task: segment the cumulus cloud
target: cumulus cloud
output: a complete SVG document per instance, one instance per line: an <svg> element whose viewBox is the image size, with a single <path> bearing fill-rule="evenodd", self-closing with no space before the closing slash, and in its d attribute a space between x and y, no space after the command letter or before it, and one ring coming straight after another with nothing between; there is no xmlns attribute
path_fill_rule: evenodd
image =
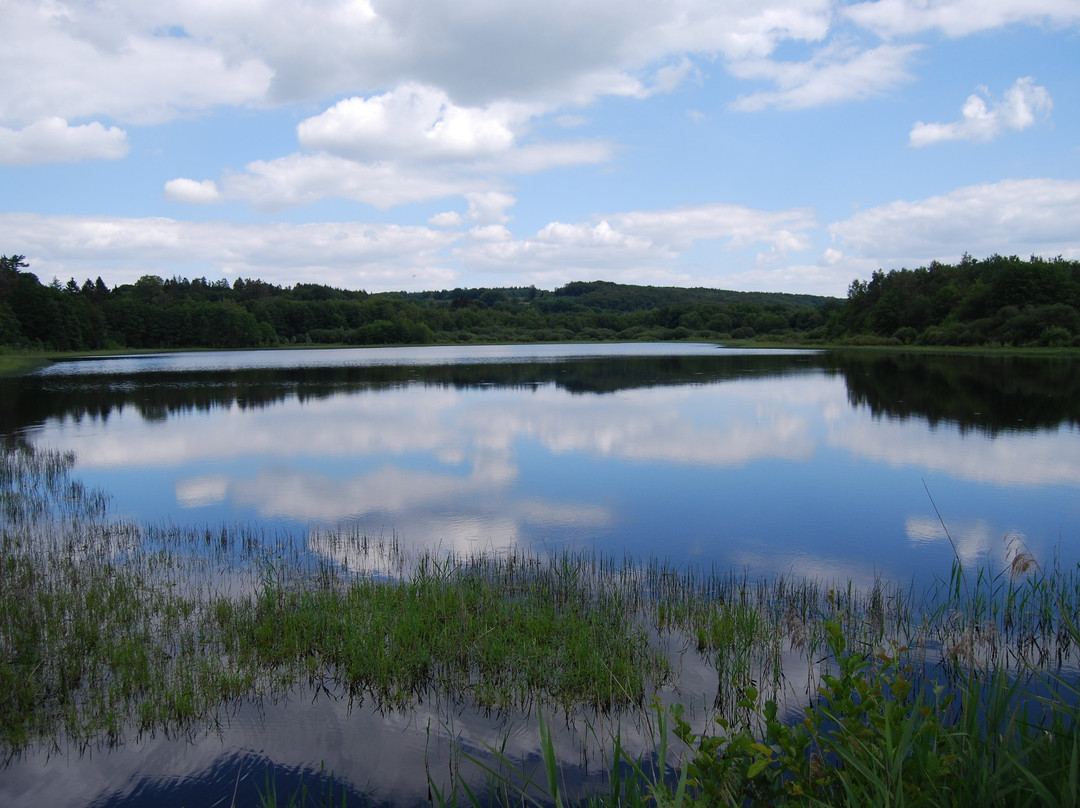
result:
<svg viewBox="0 0 1080 808"><path fill-rule="evenodd" d="M470 153L499 147L513 127L515 104L553 109L584 105L608 94L639 98L670 91L699 75L698 63L719 59L737 72L758 73L779 85L774 92L746 97L744 106L803 106L880 92L903 74L903 47L891 44L837 59L828 47L808 65L768 61L784 43L826 43L841 19L888 38L934 28L954 36L1017 22L1076 24L1080 9L1066 0L879 0L838 6L835 0L771 0L717 3L712 0L645 0L638 2L555 0L479 4L468 0L398 0L392 3L342 0L296 3L262 0L223 4L117 0L108 4L8 0L4 7L6 46L0 56L0 74L11 79L0 83L0 122L16 127L54 115L68 120L107 116L120 122L153 123L222 106L310 103L341 96L343 101L306 123L304 135L321 148L355 150L389 145L376 125L378 117L422 115L440 100L431 96L432 87L452 98L426 145L432 152L462 150ZM404 87L429 88L410 95Z"/></svg>
<svg viewBox="0 0 1080 808"><path fill-rule="evenodd" d="M610 145L599 141L519 142L518 130L537 109L517 104L495 104L483 109L457 106L444 91L410 82L393 91L368 98L352 97L299 124L297 131L300 146L307 150L271 160L252 161L243 171L224 174L219 198L212 181L173 180L166 186L166 198L200 203L225 198L246 201L261 209L274 210L336 197L365 203L384 209L403 204L462 195L469 201L468 217L479 224L507 222L505 209L514 203L514 198L491 187L500 183L490 177L502 174L528 174L552 168L609 161L612 151Z"/></svg>
<svg viewBox="0 0 1080 808"><path fill-rule="evenodd" d="M828 230L837 243L865 258L873 258L879 266L919 265L934 260L956 260L965 252L975 255L1004 254L1035 254L1080 257L1076 236L1080 229L1080 181L1051 179L1010 180L963 187L946 194L915 201L897 201L864 210L846 220L829 225Z"/></svg>
<svg viewBox="0 0 1080 808"><path fill-rule="evenodd" d="M216 183L211 180L197 181L185 178L179 178L165 182L164 193L166 200L197 204L209 204L221 202L221 194Z"/></svg>
<svg viewBox="0 0 1080 808"><path fill-rule="evenodd" d="M816 225L812 211L806 207L779 211L763 211L740 205L719 203L657 211L645 211L621 213L610 218L620 229L680 249L687 249L696 240L726 239L731 248L740 248L759 243L767 244L771 249L779 251L808 249L809 242L805 232Z"/></svg>
<svg viewBox="0 0 1080 808"><path fill-rule="evenodd" d="M41 3L30 0L10 0L4 7L6 43L0 55L0 75L7 77L0 85L0 121L22 124L48 117L75 118L106 116L125 123L155 123L222 104L245 104L265 97L274 70L256 55L240 53L211 38L182 37L157 34L178 22L172 15L189 16L164 4L115 3L105 8L99 4Z"/></svg>
<svg viewBox="0 0 1080 808"><path fill-rule="evenodd" d="M409 82L390 92L366 98L352 97L339 102L325 112L299 123L298 138L302 147L364 160L406 157L411 160L448 159L469 159L488 156L509 149L516 139L511 127L525 120L532 114L524 105L496 104L484 108L459 106L453 103L444 90Z"/></svg>
<svg viewBox="0 0 1080 808"><path fill-rule="evenodd" d="M0 74L21 79L0 84L0 120L21 125L50 115L70 119L106 115L118 121L151 123L224 105L306 104L330 97L347 97L337 114L311 124L311 137L332 143L355 122L351 116L373 100L359 97L409 84L440 88L455 100L456 112L491 114L491 105L510 102L562 107L586 104L605 94L638 97L672 90L696 74L693 58L737 60L766 57L785 41L821 41L828 33L833 15L832 0L768 0L756 3L716 3L711 0L647 0L629 5L608 0L586 3L569 0L484 4L458 0L398 0L392 3L331 0L301 4L264 0L223 4L117 0L108 4L11 0L5 3L6 48L0 55ZM482 148L491 141L460 142L449 132L434 147ZM498 112L484 138L505 138ZM392 96L375 103L393 104L403 99ZM476 135L476 120L469 120L465 127ZM451 115L446 129L459 123Z"/></svg>
<svg viewBox="0 0 1080 808"><path fill-rule="evenodd" d="M352 222L305 224L236 224L225 222L195 222L164 218L133 218L98 216L50 216L26 213L0 213L0 232L15 234L10 249L29 257L33 271L41 277L104 277L110 285L131 282L145 274L223 277L254 277L286 285L302 282L327 283L345 288L379 290L449 288L460 274L446 263L445 252L462 235L423 227Z"/></svg>
<svg viewBox="0 0 1080 808"><path fill-rule="evenodd" d="M966 140L976 142L988 142L1008 130L1022 130L1033 125L1038 117L1047 115L1052 107L1051 97L1045 87L1035 85L1031 76L1018 79L1005 93L1002 101L987 105L988 89L982 86L977 93L970 95L961 109L961 120L950 123L915 123L909 135L910 146L919 147L950 140Z"/></svg>
<svg viewBox="0 0 1080 808"><path fill-rule="evenodd" d="M469 231L469 236L477 241L486 242L505 242L513 240L513 234L504 226L499 224L492 224L471 228Z"/></svg>
<svg viewBox="0 0 1080 808"><path fill-rule="evenodd" d="M330 197L358 201L383 209L403 204L463 194L476 188L480 181L458 177L441 170L410 171L392 162L363 163L328 154L309 155L297 153L268 161L255 161L248 164L243 172L227 172L222 179L223 194L226 198L247 201L260 209L275 210L290 206L311 203Z"/></svg>
<svg viewBox="0 0 1080 808"><path fill-rule="evenodd" d="M512 195L497 191L488 191L486 192L471 192L464 195L469 205L467 215L469 219L481 225L490 224L504 224L512 218L504 211L516 203L516 199Z"/></svg>
<svg viewBox="0 0 1080 808"><path fill-rule="evenodd" d="M691 272L679 266L681 256L699 242L718 242L725 250L807 248L809 232L817 226L809 209L762 211L734 205L709 205L668 210L624 212L591 222L551 222L527 238L518 238L501 222L490 218L515 202L512 196L495 192L469 199L476 211L470 231L353 222L293 225L189 222L166 218L49 216L24 213L0 213L0 231L16 235L7 247L30 257L36 272L59 277L93 277L100 274L111 283L131 282L146 273L260 278L288 285L304 279L369 290L453 288L464 273L497 274L491 285L555 285L598 275L628 282L695 285L713 272ZM177 192L204 193L202 184L177 183ZM461 226L466 217L435 217L443 226Z"/></svg>
<svg viewBox="0 0 1080 808"><path fill-rule="evenodd" d="M447 228L458 227L463 223L463 219L461 215L455 211L447 211L436 214L428 219L428 224L434 227Z"/></svg>
<svg viewBox="0 0 1080 808"><path fill-rule="evenodd" d="M749 60L733 64L730 69L739 78L771 81L778 89L771 91L763 91L740 97L730 106L737 111L757 111L768 108L797 109L868 98L882 94L911 79L906 65L919 46L885 44L873 49L860 50L849 47L827 47L810 60L803 62L784 62L767 59Z"/></svg>
<svg viewBox="0 0 1080 808"><path fill-rule="evenodd" d="M728 203L615 213L590 221L552 221L530 236L518 237L500 221L484 221L450 211L432 217L431 226L400 226L354 222L297 225L275 224L247 225L154 218L87 217L0 213L0 231L9 234L8 250L28 256L39 277L103 277L109 283L131 282L143 274L260 278L283 285L311 281L372 291L444 289L462 285L535 285L548 288L588 277L630 283L794 291L842 295L853 277L864 277L876 268L927 265L931 260L956 261L963 254L1035 254L1080 258L1074 234L1080 231L1080 180L1010 180L961 188L944 195L875 206L825 228L833 240L816 264L805 261L822 231L811 209L760 210ZM494 191L490 197L477 197L498 212L514 198Z"/></svg>
<svg viewBox="0 0 1080 808"><path fill-rule="evenodd" d="M764 246L767 252L810 247L807 231L816 226L811 210L762 211L738 205L714 204L667 210L616 213L594 222L551 222L531 237L460 245L452 252L466 267L480 271L500 271L513 266L522 281L550 287L585 277L602 277L623 282L681 285L700 284L720 280L704 269L691 273L679 266L680 257L697 242L714 241L731 250Z"/></svg>
<svg viewBox="0 0 1080 808"><path fill-rule="evenodd" d="M98 159L114 160L125 156L129 148L126 132L114 126L107 128L98 122L73 126L61 117L49 117L36 122L17 130L0 127L0 165L21 166Z"/></svg>

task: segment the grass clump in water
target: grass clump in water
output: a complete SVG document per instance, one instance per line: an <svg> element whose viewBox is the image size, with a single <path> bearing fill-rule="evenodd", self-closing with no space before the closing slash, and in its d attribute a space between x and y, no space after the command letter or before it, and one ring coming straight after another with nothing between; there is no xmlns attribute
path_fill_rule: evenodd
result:
<svg viewBox="0 0 1080 808"><path fill-rule="evenodd" d="M664 681L670 671L666 658L649 644L645 629L627 613L627 605L614 593L601 598L551 581L553 566L535 565L528 584L510 588L488 567L422 557L412 578L392 584L365 576L316 588L286 586L271 580L249 599L232 605L218 604L219 626L245 665L281 669L287 677L300 673L310 678L330 677L353 697L369 695L383 706L404 707L434 691L456 702L469 702L495 709L523 709L538 701L573 709L582 705L604 709L645 703L646 693Z"/></svg>

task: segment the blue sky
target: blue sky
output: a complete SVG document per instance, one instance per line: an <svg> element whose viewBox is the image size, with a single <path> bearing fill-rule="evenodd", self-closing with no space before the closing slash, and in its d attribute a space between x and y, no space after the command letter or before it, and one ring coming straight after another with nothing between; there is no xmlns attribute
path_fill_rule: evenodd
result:
<svg viewBox="0 0 1080 808"><path fill-rule="evenodd" d="M578 279L838 295L873 271L997 253L1080 259L1080 3L1075 0L461 0L96 0L0 0L5 36L0 63L0 254L24 254L42 281L101 277L112 286L146 275L261 279L284 285L311 282L371 291L529 285L550 289Z"/></svg>

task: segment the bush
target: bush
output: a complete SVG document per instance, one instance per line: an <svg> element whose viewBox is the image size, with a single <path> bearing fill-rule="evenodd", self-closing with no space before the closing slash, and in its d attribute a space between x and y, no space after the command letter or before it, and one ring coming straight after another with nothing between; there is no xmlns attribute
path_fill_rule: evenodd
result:
<svg viewBox="0 0 1080 808"><path fill-rule="evenodd" d="M1073 338L1071 333L1066 329L1060 326L1050 326L1044 329L1038 340L1039 345L1045 347L1064 347L1070 345Z"/></svg>
<svg viewBox="0 0 1080 808"><path fill-rule="evenodd" d="M916 329L910 326L906 326L896 330L892 338L906 345L910 345L914 343L918 337L918 333Z"/></svg>

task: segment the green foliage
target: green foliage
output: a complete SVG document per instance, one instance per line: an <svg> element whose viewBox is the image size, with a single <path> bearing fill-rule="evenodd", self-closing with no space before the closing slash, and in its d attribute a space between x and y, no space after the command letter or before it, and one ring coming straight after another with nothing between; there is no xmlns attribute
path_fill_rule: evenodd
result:
<svg viewBox="0 0 1080 808"><path fill-rule="evenodd" d="M646 790L651 803L660 806L888 805L909 806L1076 805L1080 759L1076 684L1065 685L1066 693L1044 701L1053 711L1048 725L1028 719L1022 708L1024 693L1015 674L971 670L951 684L926 682L905 659L907 648L872 655L850 651L840 624L834 621L827 624L829 646L838 670L823 675L816 699L806 708L801 721L781 721L775 701L766 702L758 724L748 718L735 726L728 718L716 718L716 734L695 734L680 704L673 705L669 714L685 754L673 777L647 777L639 765L637 786ZM657 704L660 760L666 760L667 716ZM756 690L749 688L739 705L745 716L756 715Z"/></svg>
<svg viewBox="0 0 1080 808"><path fill-rule="evenodd" d="M572 341L717 339L735 330L747 336L804 334L824 326L829 306L839 302L814 296L732 292L717 290L625 286L606 282L572 284L550 293L530 288L466 289L439 292L370 294L310 283L284 288L253 279L238 279L234 282L148 276L110 290L100 280L42 285L21 256L3 257L0 270L0 345L49 350L85 350L112 347L143 348L246 348L309 343L364 345Z"/></svg>
<svg viewBox="0 0 1080 808"><path fill-rule="evenodd" d="M997 345L1063 348L1080 346L1080 261L992 256L980 262L967 256L956 266L933 262L929 267L876 272L851 284L846 301L807 295L624 285L604 281L572 282L550 293L535 288L459 289L438 292L370 294L308 283L284 288L255 279L219 280L146 277L109 291L101 279L43 285L26 268L24 256L0 256L0 345L57 350L87 350L113 346L135 348L246 348L311 343L359 345L628 340L706 340L747 339L797 341L831 340L861 345Z"/></svg>
<svg viewBox="0 0 1080 808"><path fill-rule="evenodd" d="M868 281L855 280L850 286L846 305L832 317L825 332L829 339L853 342L869 339L893 339L899 344L970 346L997 345L1020 347L1067 347L1080 345L1080 262L1059 258L1049 261L1033 256L1030 260L994 255L980 262L967 256L956 266L934 262L927 268L876 271Z"/></svg>
<svg viewBox="0 0 1080 808"><path fill-rule="evenodd" d="M690 754L683 766L690 805L862 804L947 804L946 794L959 770L957 760L947 752L949 732L942 721L951 701L942 688L919 687L912 679L913 669L901 661L904 648L874 657L846 652L846 640L838 622L827 623L829 644L839 671L824 674L816 699L805 710L803 719L789 724L779 719L776 701L766 702L760 728L748 719L737 725L720 716L716 734L696 737L678 705L672 708L676 735ZM754 715L757 693L752 687L738 704L746 716ZM662 805L672 800L671 786L658 782Z"/></svg>

